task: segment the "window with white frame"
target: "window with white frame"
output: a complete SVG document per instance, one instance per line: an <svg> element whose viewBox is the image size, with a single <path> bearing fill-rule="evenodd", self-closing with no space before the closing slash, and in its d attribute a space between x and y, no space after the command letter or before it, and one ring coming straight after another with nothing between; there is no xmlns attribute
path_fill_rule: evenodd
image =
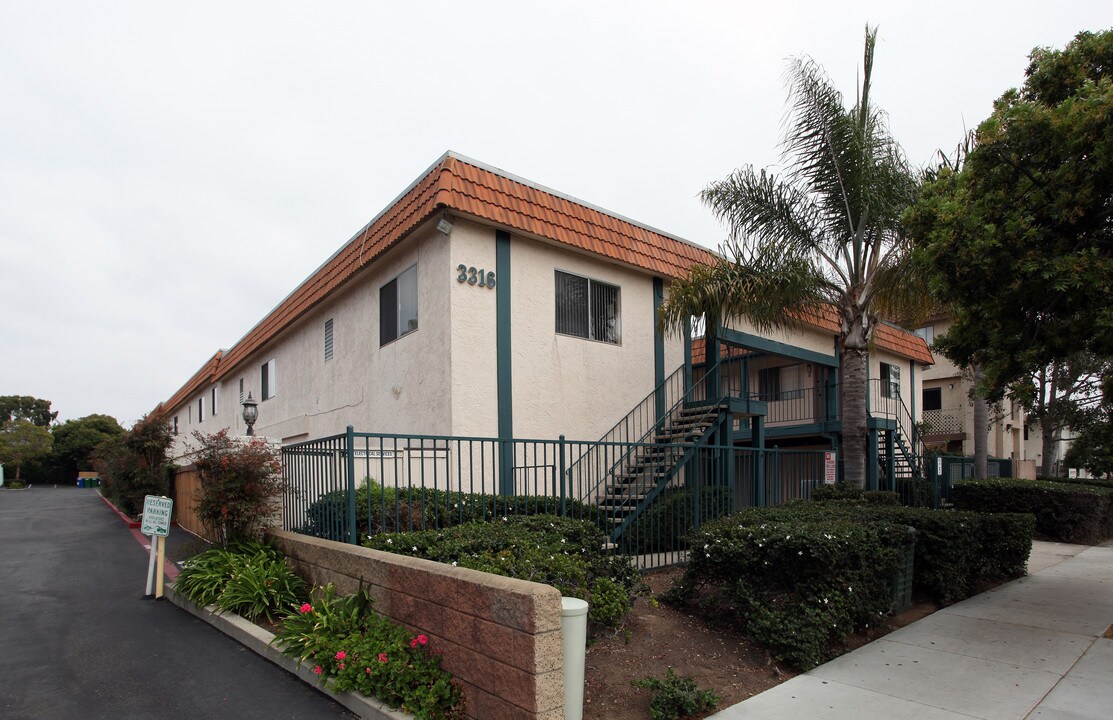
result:
<svg viewBox="0 0 1113 720"><path fill-rule="evenodd" d="M418 329L418 303L417 266L414 265L380 288L380 346L385 345Z"/></svg>
<svg viewBox="0 0 1113 720"><path fill-rule="evenodd" d="M217 390L215 386L211 390L211 396L210 409L212 417L217 415Z"/></svg>
<svg viewBox="0 0 1113 720"><path fill-rule="evenodd" d="M179 419L176 414L173 418L173 434L177 435L179 431Z"/></svg>
<svg viewBox="0 0 1113 720"><path fill-rule="evenodd" d="M265 401L276 396L277 392L276 360L273 358L261 366L261 400Z"/></svg>
<svg viewBox="0 0 1113 720"><path fill-rule="evenodd" d="M881 383L881 395L885 398L900 398L900 370L899 366L883 362L880 365Z"/></svg>
<svg viewBox="0 0 1113 720"><path fill-rule="evenodd" d="M198 423L203 422L204 417L203 410L203 397L199 398L197 402L198 412Z"/></svg>
<svg viewBox="0 0 1113 720"><path fill-rule="evenodd" d="M928 325L919 328L914 331L914 333L924 339L929 346L934 342L934 325Z"/></svg>
<svg viewBox="0 0 1113 720"><path fill-rule="evenodd" d="M555 306L556 312L556 333L616 344L621 343L620 287L558 270L556 274Z"/></svg>
<svg viewBox="0 0 1113 720"><path fill-rule="evenodd" d="M334 353L334 348L333 319L326 320L324 326L324 359L326 362L332 360Z"/></svg>

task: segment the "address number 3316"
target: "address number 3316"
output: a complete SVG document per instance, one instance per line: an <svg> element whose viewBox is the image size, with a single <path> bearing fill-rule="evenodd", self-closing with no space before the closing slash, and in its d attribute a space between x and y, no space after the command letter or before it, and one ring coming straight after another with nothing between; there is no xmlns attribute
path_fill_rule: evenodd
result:
<svg viewBox="0 0 1113 720"><path fill-rule="evenodd" d="M495 272L468 266L461 264L457 267L458 274L456 278L458 282L485 288L495 288L496 284L496 279Z"/></svg>

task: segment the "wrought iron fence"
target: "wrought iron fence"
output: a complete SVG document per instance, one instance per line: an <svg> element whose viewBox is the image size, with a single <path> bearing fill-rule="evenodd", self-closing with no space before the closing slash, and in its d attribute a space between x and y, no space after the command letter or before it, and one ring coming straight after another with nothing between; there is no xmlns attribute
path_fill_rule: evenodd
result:
<svg viewBox="0 0 1113 720"><path fill-rule="evenodd" d="M284 499L283 528L353 544L373 533L432 529L523 514L552 513L594 522L611 537L610 547L617 553L631 556L640 568L652 568L681 561L687 549L685 536L705 522L746 506L779 504L793 499L806 499L824 477L824 452L811 450L765 450L698 443L613 443L411 435L355 433L344 434L288 446L282 449L284 471L289 488ZM606 502L621 491L622 476L614 468L635 463L645 484L632 486L637 497L625 505ZM570 459L582 457L593 448L591 466L579 463L574 474ZM601 494L596 490L601 484L609 489Z"/></svg>

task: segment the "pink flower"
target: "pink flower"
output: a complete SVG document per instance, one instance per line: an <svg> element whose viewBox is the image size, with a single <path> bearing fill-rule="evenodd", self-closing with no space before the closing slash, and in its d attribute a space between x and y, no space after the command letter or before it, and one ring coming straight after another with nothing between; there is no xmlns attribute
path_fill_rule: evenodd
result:
<svg viewBox="0 0 1113 720"><path fill-rule="evenodd" d="M309 603L305 603L300 606L300 610L301 614L306 614L312 612L313 608Z"/></svg>
<svg viewBox="0 0 1113 720"><path fill-rule="evenodd" d="M338 666L340 670L344 670L346 666L345 663L340 663L339 666Z"/></svg>
<svg viewBox="0 0 1113 720"><path fill-rule="evenodd" d="M336 653L335 658L335 659L339 661L343 661L347 656L345 652L346 651L341 650Z"/></svg>
<svg viewBox="0 0 1113 720"><path fill-rule="evenodd" d="M380 663L386 663L388 662L388 658L386 654L385 653L381 653L378 655L378 659ZM368 667L368 672L370 672L370 670Z"/></svg>
<svg viewBox="0 0 1113 720"><path fill-rule="evenodd" d="M322 668L319 664L313 668L313 672L317 675L321 675L322 673Z"/></svg>
<svg viewBox="0 0 1113 720"><path fill-rule="evenodd" d="M415 648L419 645L425 646L428 642L428 638L425 634L420 634L411 640L411 647Z"/></svg>
<svg viewBox="0 0 1113 720"><path fill-rule="evenodd" d="M365 669L365 673L368 674L372 673L371 672L371 668L370 667L366 667Z"/></svg>

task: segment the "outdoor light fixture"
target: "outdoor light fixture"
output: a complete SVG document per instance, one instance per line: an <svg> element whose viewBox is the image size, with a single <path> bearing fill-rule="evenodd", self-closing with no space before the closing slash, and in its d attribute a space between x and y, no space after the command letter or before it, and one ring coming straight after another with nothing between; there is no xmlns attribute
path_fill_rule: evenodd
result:
<svg viewBox="0 0 1113 720"><path fill-rule="evenodd" d="M436 229L447 236L453 230L453 225L446 215L437 222Z"/></svg>
<svg viewBox="0 0 1113 720"><path fill-rule="evenodd" d="M257 403L253 400L250 390L247 397L242 404L242 416L247 427L246 436L254 436L253 426L258 417L258 408Z"/></svg>

